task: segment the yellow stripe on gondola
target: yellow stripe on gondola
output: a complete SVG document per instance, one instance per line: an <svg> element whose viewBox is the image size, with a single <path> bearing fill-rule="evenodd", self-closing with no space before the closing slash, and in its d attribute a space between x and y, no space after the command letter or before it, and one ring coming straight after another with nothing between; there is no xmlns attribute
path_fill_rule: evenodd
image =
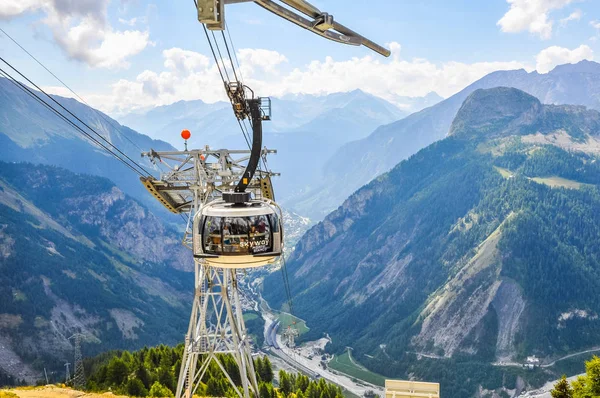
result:
<svg viewBox="0 0 600 398"><path fill-rule="evenodd" d="M260 185L262 196L263 198L271 200L275 200L274 197L273 189L270 177L265 177L260 180Z"/></svg>

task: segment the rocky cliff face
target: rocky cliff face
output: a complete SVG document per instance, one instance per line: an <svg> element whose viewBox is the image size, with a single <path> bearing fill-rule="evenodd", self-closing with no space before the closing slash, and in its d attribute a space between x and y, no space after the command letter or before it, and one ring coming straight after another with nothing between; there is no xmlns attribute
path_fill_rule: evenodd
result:
<svg viewBox="0 0 600 398"><path fill-rule="evenodd" d="M519 90L500 88L473 92L465 101L454 121L451 136L428 147L359 190L302 238L288 263L296 310L308 323L314 338L327 331L333 338L332 350L343 350L348 344L366 365L389 376L404 377L423 371L410 366L410 352L435 357L488 362L514 360L533 354L547 358L593 345L600 332L600 303L594 283L599 283L600 265L597 261L600 217L595 209L600 203L600 171L596 158L600 132L600 113L582 107L542 105L539 100ZM283 302L283 290L276 276L265 281L265 295L275 308ZM570 317L568 325L562 323L564 313L586 313L586 317Z"/></svg>
<svg viewBox="0 0 600 398"><path fill-rule="evenodd" d="M133 348L152 344L180 342L185 331L193 287L193 277L189 272L192 268L191 254L180 244L180 234L166 225L141 204L125 194L110 181L97 177L72 173L57 167L0 163L0 367L6 373L31 382L40 378L38 365L59 369L66 360L72 360L72 343L66 339L75 332L87 335L84 350L87 355L113 348Z"/></svg>

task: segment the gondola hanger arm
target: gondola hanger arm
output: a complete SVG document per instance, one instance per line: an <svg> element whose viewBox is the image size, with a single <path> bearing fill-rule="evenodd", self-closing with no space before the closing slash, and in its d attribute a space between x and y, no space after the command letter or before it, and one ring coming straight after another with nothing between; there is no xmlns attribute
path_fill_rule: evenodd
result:
<svg viewBox="0 0 600 398"><path fill-rule="evenodd" d="M358 46L362 45L386 57L391 55L390 51L336 21L332 15L324 12L304 0L279 0L290 8L285 7L273 0L197 0L198 12L198 18L200 22L205 24L210 30L223 30L225 25L225 5L241 3L253 2L273 13L301 27L330 40L341 43Z"/></svg>

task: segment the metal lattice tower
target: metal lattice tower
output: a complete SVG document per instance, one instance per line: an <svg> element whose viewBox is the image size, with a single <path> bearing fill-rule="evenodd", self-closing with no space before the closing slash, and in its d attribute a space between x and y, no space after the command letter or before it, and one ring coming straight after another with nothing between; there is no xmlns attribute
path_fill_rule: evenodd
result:
<svg viewBox="0 0 600 398"><path fill-rule="evenodd" d="M250 397L250 391L256 397L258 393L258 385L251 353L251 348L244 321L237 286L239 270L215 268L196 263L196 290L188 332L186 336L186 344L178 384L176 397L192 398L197 389L199 384L211 363L215 362L223 372L237 394L241 397ZM240 370L240 378L242 382L242 391L237 387L219 359L218 354L232 354Z"/></svg>
<svg viewBox="0 0 600 398"><path fill-rule="evenodd" d="M73 378L72 379L73 383L73 387L77 389L81 389L85 387L86 381L84 370L83 363L81 348L81 342L85 335L77 333L68 338L74 340L74 349L75 353L74 358L75 369Z"/></svg>
<svg viewBox="0 0 600 398"><path fill-rule="evenodd" d="M295 346L295 339L299 336L299 332L295 327L289 326L286 330L283 334L283 335L287 342L288 347L290 348L294 348Z"/></svg>
<svg viewBox="0 0 600 398"><path fill-rule="evenodd" d="M207 265L203 259L196 258L194 262L195 272L195 290L189 326L185 339L185 346L175 398L192 398L211 363L216 363L240 398L259 397L258 383L256 378L249 339L244 322L238 288L238 278L239 270L218 268ZM223 191L232 191L244 172L244 164L250 157L250 151L214 150L207 147L202 150L174 152L149 152L144 155L166 167L169 171L162 173L159 180L142 180L149 191L174 213L187 214L187 226L183 241L188 248L193 249L193 219L203 205L219 198ZM231 354L238 365L242 387L238 388L220 360L219 354ZM265 193L262 189L266 179L276 174L260 169L256 177L251 181L246 190L261 198ZM276 151L263 149L261 157Z"/></svg>
<svg viewBox="0 0 600 398"><path fill-rule="evenodd" d="M64 366L65 366L66 369L65 382L67 385L71 380L70 369L70 365L72 365L68 362L66 362Z"/></svg>

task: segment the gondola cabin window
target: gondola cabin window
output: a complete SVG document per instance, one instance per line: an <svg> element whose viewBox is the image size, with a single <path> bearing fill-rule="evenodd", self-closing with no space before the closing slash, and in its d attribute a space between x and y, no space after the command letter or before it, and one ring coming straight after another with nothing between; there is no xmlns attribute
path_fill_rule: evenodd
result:
<svg viewBox="0 0 600 398"><path fill-rule="evenodd" d="M251 255L271 252L273 249L272 234L273 230L278 231L277 218L265 215L241 217L204 217L202 236L204 237L204 249L205 253L218 255L227 254Z"/></svg>

